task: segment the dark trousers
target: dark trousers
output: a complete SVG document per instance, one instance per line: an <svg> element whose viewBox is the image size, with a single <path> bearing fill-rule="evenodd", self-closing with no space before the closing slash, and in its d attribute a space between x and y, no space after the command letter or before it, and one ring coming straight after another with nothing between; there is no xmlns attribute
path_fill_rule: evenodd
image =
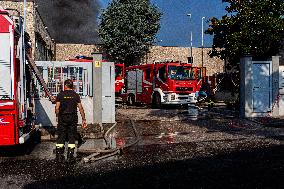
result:
<svg viewBox="0 0 284 189"><path fill-rule="evenodd" d="M75 144L75 143L77 132L78 116L73 114L65 114L63 115L59 115L58 120L58 124L57 131L58 133L57 144L65 144L66 139L68 140L69 144Z"/></svg>

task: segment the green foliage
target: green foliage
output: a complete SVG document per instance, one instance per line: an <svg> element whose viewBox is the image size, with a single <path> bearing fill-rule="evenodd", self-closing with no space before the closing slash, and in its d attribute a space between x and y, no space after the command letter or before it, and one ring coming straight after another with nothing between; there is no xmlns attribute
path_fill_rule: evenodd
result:
<svg viewBox="0 0 284 189"><path fill-rule="evenodd" d="M154 43L155 36L158 31L160 27L160 22L161 14L158 9L147 0L113 0L109 5L107 9L102 13L101 18L101 22L99 32L101 38L104 43L107 53L111 55L116 61L123 62L128 65L132 65L134 61L149 51L149 47Z"/></svg>
<svg viewBox="0 0 284 189"><path fill-rule="evenodd" d="M255 57L267 57L276 55L283 46L280 42L283 40L284 22L283 18L284 12L284 0L224 0L222 1L228 3L226 10L229 14L224 15L220 21L216 18L211 18L210 21L209 27L206 31L207 34L214 35L212 50L209 55L219 57L223 59L227 58L231 64L237 63L242 56L246 54L250 54Z"/></svg>

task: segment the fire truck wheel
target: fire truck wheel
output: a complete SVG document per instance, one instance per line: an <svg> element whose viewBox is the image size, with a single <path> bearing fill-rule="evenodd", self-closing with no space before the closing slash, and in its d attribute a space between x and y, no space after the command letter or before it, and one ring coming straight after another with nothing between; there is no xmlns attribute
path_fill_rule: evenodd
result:
<svg viewBox="0 0 284 189"><path fill-rule="evenodd" d="M133 106L134 104L135 106L135 99L134 95L129 95L127 99L127 105Z"/></svg>
<svg viewBox="0 0 284 189"><path fill-rule="evenodd" d="M153 97L152 107L156 109L160 109L161 107L161 98L160 94L156 93L155 93Z"/></svg>

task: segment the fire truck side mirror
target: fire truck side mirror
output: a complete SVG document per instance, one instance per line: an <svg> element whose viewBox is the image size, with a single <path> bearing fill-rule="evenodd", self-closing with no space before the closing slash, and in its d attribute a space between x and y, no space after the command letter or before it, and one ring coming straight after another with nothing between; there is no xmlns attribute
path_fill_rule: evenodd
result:
<svg viewBox="0 0 284 189"><path fill-rule="evenodd" d="M126 92L126 88L124 87L122 87L121 92L123 94L127 93Z"/></svg>

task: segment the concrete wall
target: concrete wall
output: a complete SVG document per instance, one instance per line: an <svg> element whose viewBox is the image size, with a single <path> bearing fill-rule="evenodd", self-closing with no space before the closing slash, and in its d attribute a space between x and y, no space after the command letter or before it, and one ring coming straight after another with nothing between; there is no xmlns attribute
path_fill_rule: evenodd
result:
<svg viewBox="0 0 284 189"><path fill-rule="evenodd" d="M271 113L273 117L275 117L280 116L279 107L279 63L280 57L278 56L273 56L272 59L272 113Z"/></svg>
<svg viewBox="0 0 284 189"><path fill-rule="evenodd" d="M150 49L150 53L147 54L142 61L142 63L158 61L168 59L170 59L174 61L188 62L187 56L188 57L190 57L191 51L190 53L190 48L186 47L168 47L158 46L154 46ZM208 54L211 49L212 48L204 48L203 51L203 66L207 68L207 75L212 75L215 73L220 73L224 71L224 61L218 58L211 58ZM201 66L202 64L202 49L200 48L195 48L195 46L192 50L193 62L193 66Z"/></svg>
<svg viewBox="0 0 284 189"><path fill-rule="evenodd" d="M37 49L36 41L37 42L41 42L43 46L53 54L55 53L55 44L52 40L37 10L34 5L34 2L30 1L28 1L26 5L26 31L29 35L31 39L32 45L32 53L36 61L37 60L46 60L46 52L42 52ZM8 0L4 1L0 1L0 6L1 6L5 9L9 8L10 9L15 9L19 11L22 17L23 17L24 13L23 1L17 1ZM10 11L11 14L15 14L17 12L13 11ZM52 58L52 56L49 57Z"/></svg>
<svg viewBox="0 0 284 189"><path fill-rule="evenodd" d="M62 61L74 58L78 55L82 55L90 57L92 57L92 53L94 52L101 51L102 49L102 47L98 45L94 45L76 44L58 44L57 42L56 47L56 61Z"/></svg>

